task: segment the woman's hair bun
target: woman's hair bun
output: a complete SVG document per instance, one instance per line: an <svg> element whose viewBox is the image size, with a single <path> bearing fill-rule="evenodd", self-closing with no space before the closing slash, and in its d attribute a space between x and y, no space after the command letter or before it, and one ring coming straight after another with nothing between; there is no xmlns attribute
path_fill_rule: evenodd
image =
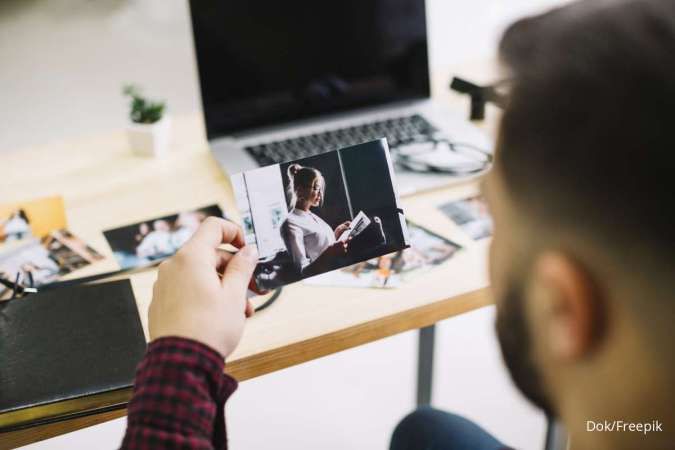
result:
<svg viewBox="0 0 675 450"><path fill-rule="evenodd" d="M299 164L295 163L289 166L287 170L288 176L292 178L296 176L296 175L302 168L303 167Z"/></svg>

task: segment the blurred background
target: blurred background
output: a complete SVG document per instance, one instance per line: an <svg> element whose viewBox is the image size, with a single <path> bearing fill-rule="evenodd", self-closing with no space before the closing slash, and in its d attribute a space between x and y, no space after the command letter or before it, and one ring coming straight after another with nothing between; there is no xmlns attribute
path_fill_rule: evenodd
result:
<svg viewBox="0 0 675 450"><path fill-rule="evenodd" d="M73 136L123 128L127 123L127 101L120 96L123 82L135 82L151 97L166 99L172 115L199 111L200 103L187 2L178 0L1 0L0 5L0 88L2 103L0 110L0 151L8 151ZM503 28L515 18L563 3L559 0L427 0L431 69L461 67L492 57Z"/></svg>
<svg viewBox="0 0 675 450"><path fill-rule="evenodd" d="M151 98L166 99L170 115L196 114L201 108L186 0L1 0L0 5L0 99L0 152L20 151L26 147L123 128L127 125L127 100L120 95L124 82L138 83ZM386 449L393 426L414 406L417 332L409 332L243 383L228 404L227 415L231 449ZM505 371L492 328L494 309L489 307L442 322L438 327L433 405L465 415L478 422L510 446L525 450L543 448L545 419L519 396ZM561 4L562 0L427 0L432 72L453 71L492 60L501 31L514 19ZM46 450L82 448L113 449L118 447L126 425L124 418L25 447Z"/></svg>

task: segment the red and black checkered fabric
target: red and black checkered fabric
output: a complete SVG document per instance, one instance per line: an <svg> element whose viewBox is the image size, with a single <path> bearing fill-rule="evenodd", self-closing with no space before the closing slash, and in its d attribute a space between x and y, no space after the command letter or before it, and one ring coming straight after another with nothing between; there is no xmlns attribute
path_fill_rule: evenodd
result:
<svg viewBox="0 0 675 450"><path fill-rule="evenodd" d="M185 338L168 337L156 340L149 345L145 356L137 368L133 396L128 407L128 425L121 449L130 450L181 449L218 450L227 448L224 409L225 402L237 387L237 381L224 373L224 359L219 353L204 344Z"/></svg>

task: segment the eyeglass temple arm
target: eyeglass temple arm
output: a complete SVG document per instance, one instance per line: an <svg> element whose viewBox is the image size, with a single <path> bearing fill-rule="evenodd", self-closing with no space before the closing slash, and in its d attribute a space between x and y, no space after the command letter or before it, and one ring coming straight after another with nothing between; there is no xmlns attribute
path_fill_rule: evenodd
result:
<svg viewBox="0 0 675 450"><path fill-rule="evenodd" d="M450 84L450 89L463 94L467 94L471 97L470 120L483 120L485 116L485 107L486 103L490 102L501 108L505 107L506 101L506 96L498 91L498 87L509 80L503 80L488 86L481 86L461 78L454 76Z"/></svg>

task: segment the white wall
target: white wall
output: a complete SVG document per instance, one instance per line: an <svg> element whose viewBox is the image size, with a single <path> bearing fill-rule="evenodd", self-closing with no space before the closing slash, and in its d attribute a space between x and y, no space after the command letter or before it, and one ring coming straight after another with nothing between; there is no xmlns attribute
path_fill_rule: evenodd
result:
<svg viewBox="0 0 675 450"><path fill-rule="evenodd" d="M197 84L186 2L177 0L4 0L0 4L0 108L0 151L72 136L123 127L126 123L127 101L121 95L121 84L131 81L146 87L148 95L167 99L171 110L178 113L198 110Z"/></svg>

